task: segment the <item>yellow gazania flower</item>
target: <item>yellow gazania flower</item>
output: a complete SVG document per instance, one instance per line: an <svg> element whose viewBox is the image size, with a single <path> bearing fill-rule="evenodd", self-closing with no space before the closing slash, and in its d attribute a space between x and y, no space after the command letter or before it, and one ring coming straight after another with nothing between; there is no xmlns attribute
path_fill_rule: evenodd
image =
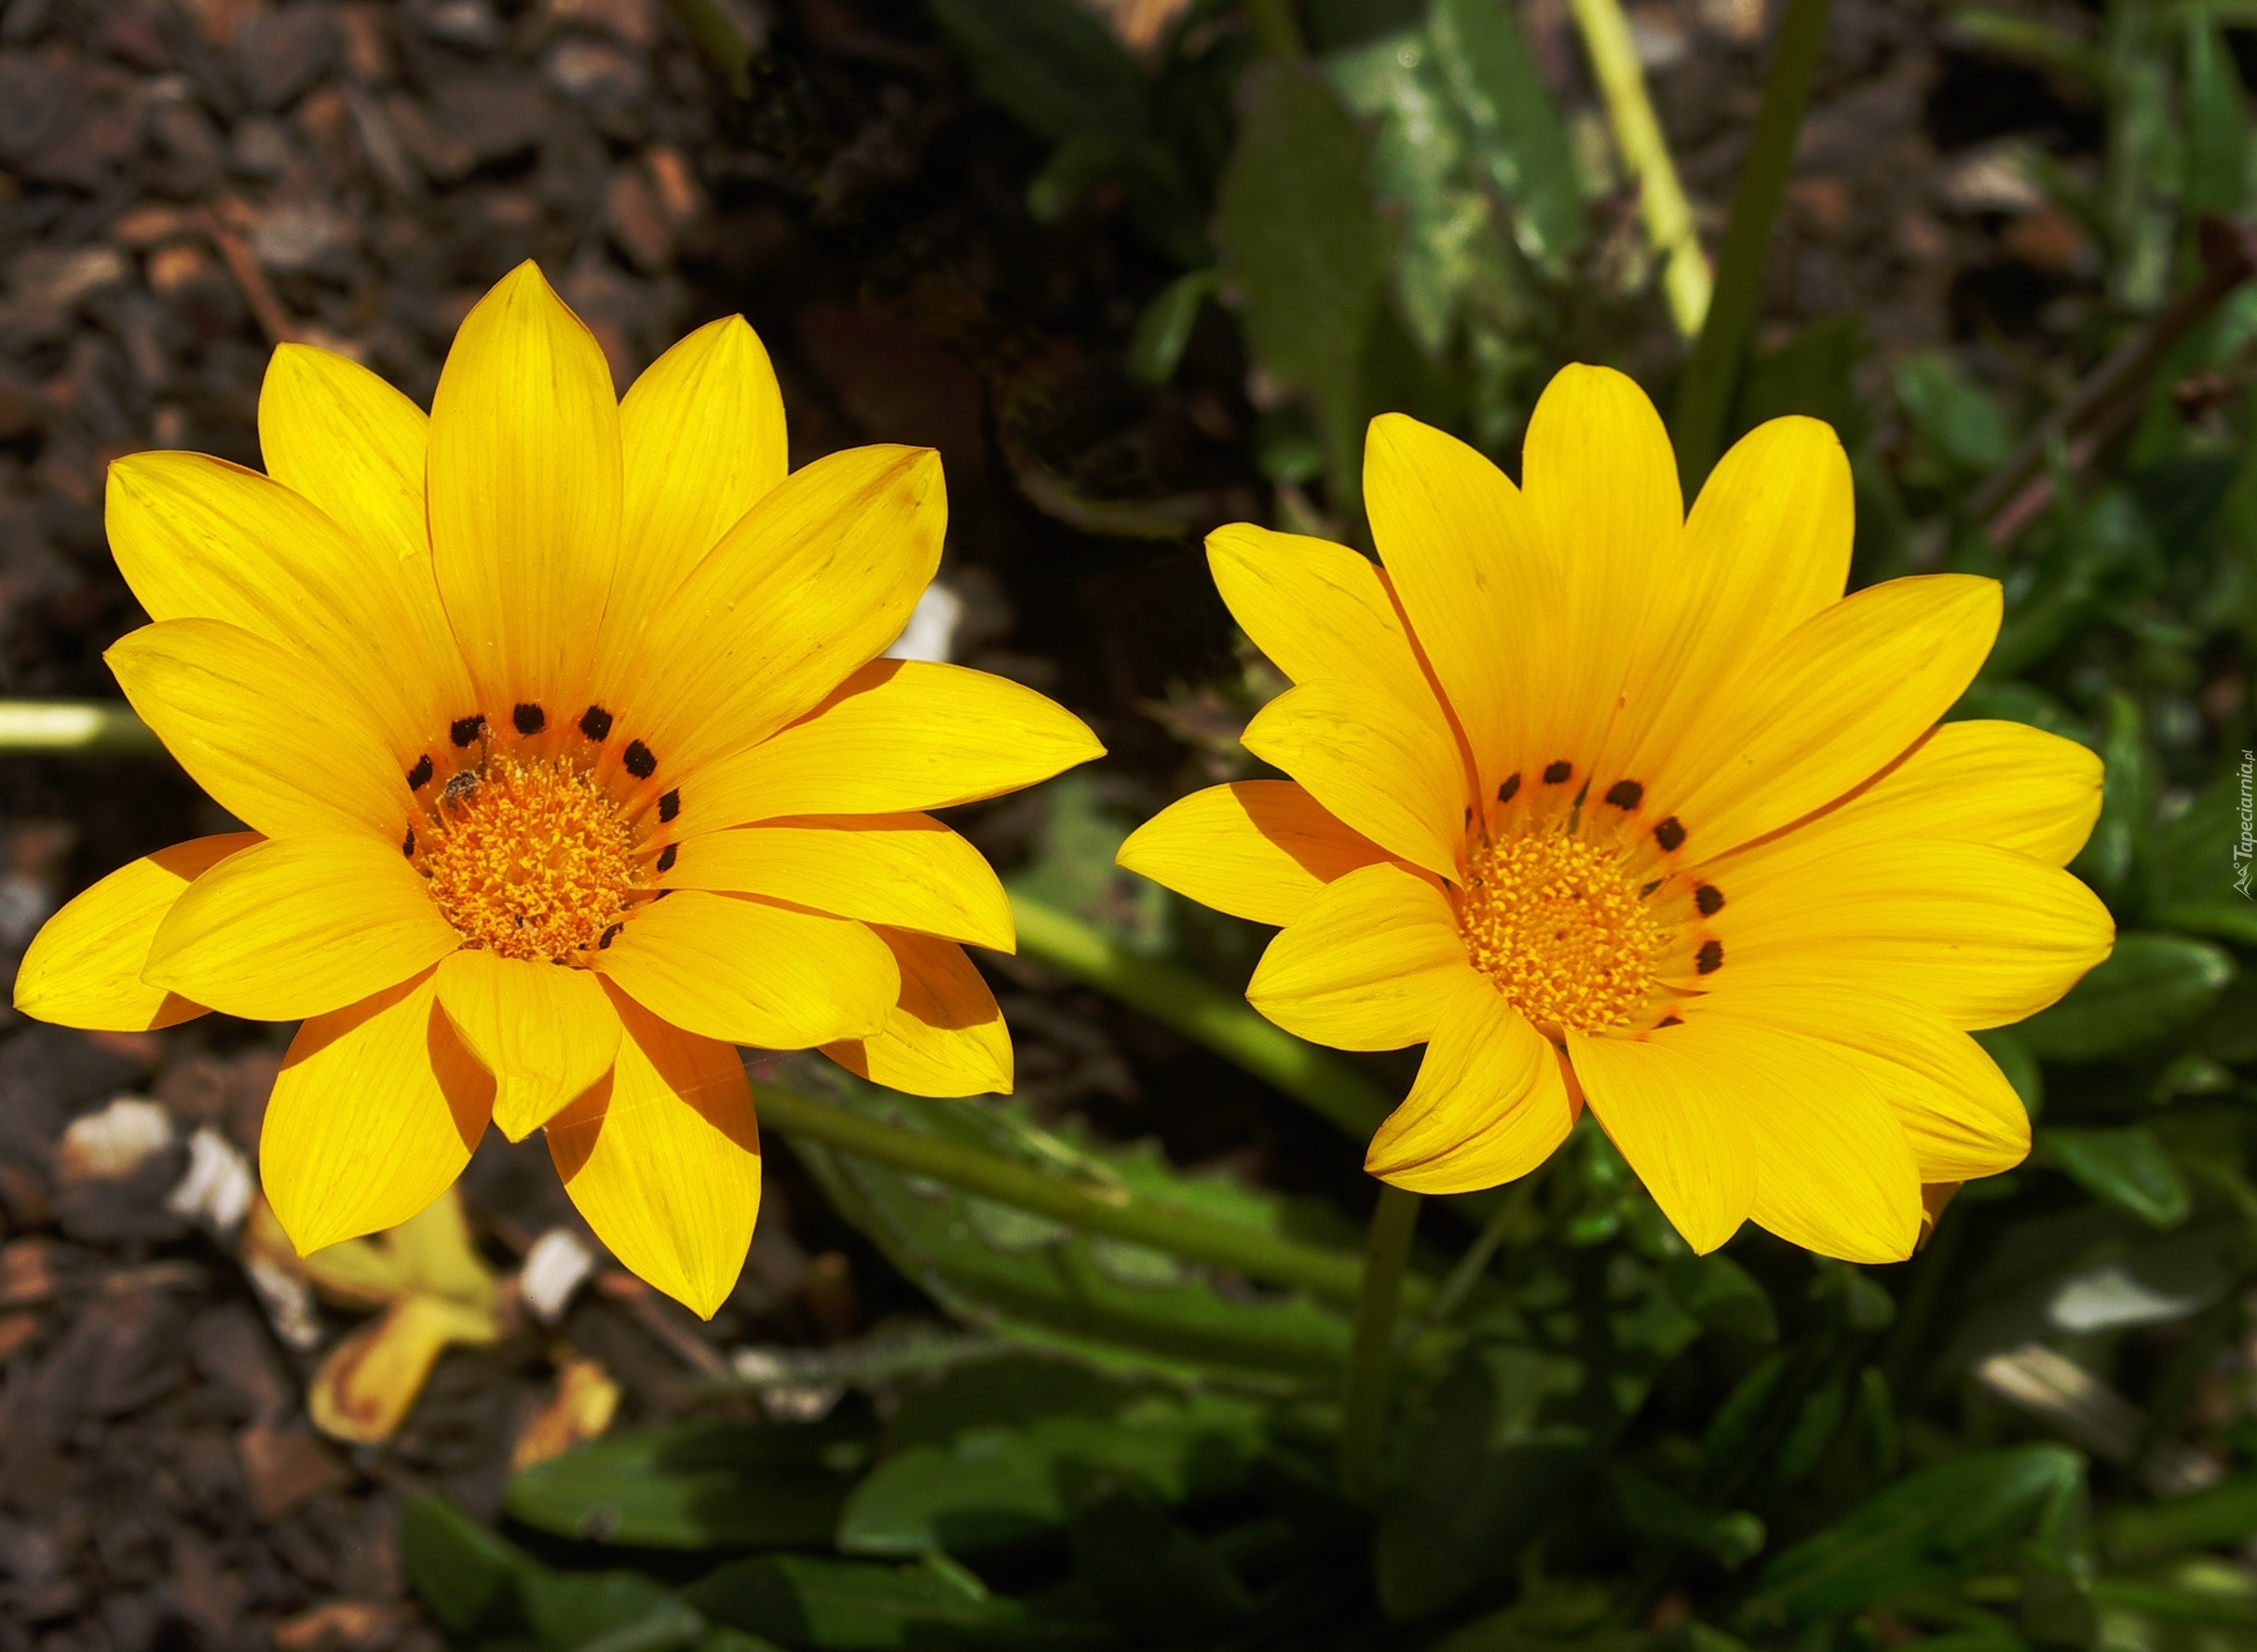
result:
<svg viewBox="0 0 2257 1652"><path fill-rule="evenodd" d="M1996 1173L2028 1152L2025 1111L1967 1030L2007 1024L2052 1002L2110 949L2113 926L2099 900L2063 870L2098 812L2101 765L2076 744L2011 722L1937 723L1981 666L2001 617L1995 582L1954 574L1899 579L1845 597L1854 507L1848 462L1825 425L1784 418L1750 433L1720 465L1687 518L1666 435L1644 394L1617 372L1570 366L1549 386L1527 430L1522 488L1465 445L1398 414L1372 424L1364 488L1383 567L1323 541L1234 525L1207 542L1220 592L1251 639L1296 684L1253 719L1244 744L1293 779L1225 785L1182 799L1131 837L1122 863L1222 911L1280 926L1247 990L1253 1005L1289 1032L1347 1049L1428 1045L1414 1088L1370 1144L1368 1170L1415 1191L1473 1190L1525 1174L1558 1146L1584 1102L1696 1251L1720 1246L1747 1218L1816 1253L1871 1262L1909 1255L1922 1225L1922 1185Z"/></svg>
<svg viewBox="0 0 2257 1652"><path fill-rule="evenodd" d="M898 446L841 451L788 475L782 403L764 349L741 318L714 322L681 341L618 399L596 342L526 263L468 316L446 362L429 417L366 370L317 349L278 349L258 406L268 478L197 454L143 454L112 467L106 520L117 563L153 620L105 656L130 701L193 778L251 830L179 845L115 872L53 917L23 959L15 1003L31 1016L89 1028L162 1028L206 1011L302 1022L270 1100L259 1151L266 1196L303 1253L407 1220L453 1182L490 1118L515 1140L540 1127L578 1209L624 1265L705 1315L727 1294L749 1246L761 1182L755 1120L736 1044L823 1052L885 1085L932 1096L1010 1089L1011 1047L994 1000L958 942L1013 948L1006 897L978 852L921 811L1012 791L1101 752L1086 726L1032 691L975 670L881 659L937 567L946 513L938 455Z"/></svg>

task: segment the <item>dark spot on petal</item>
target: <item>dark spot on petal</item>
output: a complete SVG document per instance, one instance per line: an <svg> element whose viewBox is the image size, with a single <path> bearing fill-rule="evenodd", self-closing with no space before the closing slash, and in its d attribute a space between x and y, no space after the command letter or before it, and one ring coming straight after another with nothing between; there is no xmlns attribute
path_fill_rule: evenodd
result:
<svg viewBox="0 0 2257 1652"><path fill-rule="evenodd" d="M1659 887L1664 880L1658 878L1642 885L1639 891L1641 899L1649 897Z"/></svg>
<svg viewBox="0 0 2257 1652"><path fill-rule="evenodd" d="M1674 852L1684 843L1687 834L1685 830L1673 815L1658 823L1653 830L1653 835L1658 845L1666 851Z"/></svg>
<svg viewBox="0 0 2257 1652"><path fill-rule="evenodd" d="M1470 829L1473 814L1472 808L1468 806L1463 809L1462 825L1466 828Z"/></svg>
<svg viewBox="0 0 2257 1652"><path fill-rule="evenodd" d="M415 851L415 834L412 825L407 828L402 846L403 856L412 859Z"/></svg>
<svg viewBox="0 0 2257 1652"><path fill-rule="evenodd" d="M1562 759L1548 765L1543 774L1543 781L1549 786L1563 783L1570 779L1573 771L1572 764Z"/></svg>
<svg viewBox="0 0 2257 1652"><path fill-rule="evenodd" d="M1726 904L1723 893L1713 885L1702 885L1696 888L1694 896L1696 907L1703 915L1713 915Z"/></svg>
<svg viewBox="0 0 2257 1652"><path fill-rule="evenodd" d="M1712 939L1703 943L1696 956L1696 969L1699 974L1706 975L1720 968L1723 960L1723 950L1720 941Z"/></svg>
<svg viewBox="0 0 2257 1652"><path fill-rule="evenodd" d="M656 861L656 870L662 873L671 870L674 865L678 858L679 844L669 843L661 851Z"/></svg>
<svg viewBox="0 0 2257 1652"><path fill-rule="evenodd" d="M624 765L631 775L639 780L647 779L656 771L657 758L643 741L637 739L630 742L624 754Z"/></svg>
<svg viewBox="0 0 2257 1652"><path fill-rule="evenodd" d="M478 738L486 723L483 713L475 713L455 720L450 725L450 738L454 746L458 749L466 748Z"/></svg>
<svg viewBox="0 0 2257 1652"><path fill-rule="evenodd" d="M1643 791L1641 783L1626 779L1615 783L1605 794L1604 801L1621 809L1629 810L1638 807L1642 799Z"/></svg>
<svg viewBox="0 0 2257 1652"><path fill-rule="evenodd" d="M434 777L435 770L431 758L427 753L418 759L414 767L407 771L406 781L412 790L419 790L429 783Z"/></svg>
<svg viewBox="0 0 2257 1652"><path fill-rule="evenodd" d="M1656 1023L1656 1029L1678 1026L1684 1024L1681 1018L1671 1012Z"/></svg>
<svg viewBox="0 0 2257 1652"><path fill-rule="evenodd" d="M672 887L659 889L653 898L655 901L667 898L676 891Z"/></svg>
<svg viewBox="0 0 2257 1652"><path fill-rule="evenodd" d="M598 950L606 950L623 928L623 924L614 924L604 930L597 943Z"/></svg>
<svg viewBox="0 0 2257 1652"><path fill-rule="evenodd" d="M658 817L661 823L671 822L678 817L681 804L680 790L676 788L662 794L659 801Z"/></svg>
<svg viewBox="0 0 2257 1652"><path fill-rule="evenodd" d="M540 732L545 726L545 713L540 706L531 703L520 703L514 707L512 713L512 723L519 734L528 736Z"/></svg>
<svg viewBox="0 0 2257 1652"><path fill-rule="evenodd" d="M607 738L614 721L612 712L591 704L580 718L578 725L582 733L587 738L599 743Z"/></svg>
<svg viewBox="0 0 2257 1652"><path fill-rule="evenodd" d="M1496 793L1497 803L1503 804L1508 802L1516 794L1521 783L1521 775L1516 771L1500 785Z"/></svg>

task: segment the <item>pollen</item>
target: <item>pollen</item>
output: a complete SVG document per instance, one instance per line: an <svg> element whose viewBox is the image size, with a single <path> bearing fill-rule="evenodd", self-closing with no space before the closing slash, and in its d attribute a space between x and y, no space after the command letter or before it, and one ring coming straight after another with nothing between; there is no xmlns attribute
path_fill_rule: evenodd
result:
<svg viewBox="0 0 2257 1652"><path fill-rule="evenodd" d="M1475 844L1460 901L1460 924L1470 959L1528 1020L1538 1025L1594 1034L1626 1024L1651 996L1653 965L1666 936L1613 850L1562 832L1551 831Z"/></svg>
<svg viewBox="0 0 2257 1652"><path fill-rule="evenodd" d="M592 947L622 919L629 894L639 886L631 823L591 778L567 761L525 761L504 753L450 781L417 860L435 904L469 944L515 959L566 961Z"/></svg>

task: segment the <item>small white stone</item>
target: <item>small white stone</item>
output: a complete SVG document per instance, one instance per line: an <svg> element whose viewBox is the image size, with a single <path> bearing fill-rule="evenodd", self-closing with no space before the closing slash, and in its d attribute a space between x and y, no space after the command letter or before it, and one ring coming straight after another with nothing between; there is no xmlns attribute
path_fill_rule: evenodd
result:
<svg viewBox="0 0 2257 1652"><path fill-rule="evenodd" d="M55 1163L59 1180L66 1182L115 1179L131 1174L153 1158L173 1146L176 1137L171 1117L159 1104L142 1098L120 1095L101 1111L77 1117L64 1130L57 1147Z"/></svg>
<svg viewBox="0 0 2257 1652"><path fill-rule="evenodd" d="M519 1292L537 1318L545 1324L554 1324L562 1316L575 1294L591 1273L597 1258L588 1245L568 1228L559 1226L544 1232L528 1250L519 1278Z"/></svg>
<svg viewBox="0 0 2257 1652"><path fill-rule="evenodd" d="M932 663L950 663L956 634L964 612L963 600L953 590L936 580L926 588L901 635L884 652L884 657Z"/></svg>
<svg viewBox="0 0 2257 1652"><path fill-rule="evenodd" d="M293 1349L305 1352L319 1345L323 1335L310 1284L302 1277L264 1257L252 1253L243 1258L243 1267L278 1338Z"/></svg>
<svg viewBox="0 0 2257 1652"><path fill-rule="evenodd" d="M232 1235L246 1216L256 1190L251 1167L242 1154L218 1131L209 1124L199 1127L190 1139L188 1171L166 1199L166 1210L198 1222L224 1239Z"/></svg>

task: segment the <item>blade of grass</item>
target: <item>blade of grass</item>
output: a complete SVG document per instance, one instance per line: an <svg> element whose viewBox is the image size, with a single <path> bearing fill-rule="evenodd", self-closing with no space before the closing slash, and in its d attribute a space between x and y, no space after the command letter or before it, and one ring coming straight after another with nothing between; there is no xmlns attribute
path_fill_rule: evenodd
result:
<svg viewBox="0 0 2257 1652"><path fill-rule="evenodd" d="M1693 494L1720 454L1727 417L1758 305L1763 270L1824 39L1830 0L1789 0L1774 38L1764 91L1720 251L1715 289L1678 391L1672 432L1685 491Z"/></svg>
<svg viewBox="0 0 2257 1652"><path fill-rule="evenodd" d="M17 700L0 702L0 752L29 753L47 752L85 755L156 755L164 750L153 733L125 703L110 701Z"/></svg>
<svg viewBox="0 0 2257 1652"><path fill-rule="evenodd" d="M1638 191L1640 209L1650 240L1664 262L1662 286L1673 322L1681 338L1700 332L1710 303L1712 275L1694 229L1692 211L1650 98L1629 25L1619 0L1572 0L1572 11L1607 108L1610 126L1626 170Z"/></svg>
<svg viewBox="0 0 2257 1652"><path fill-rule="evenodd" d="M1383 1469L1388 1400L1396 1339L1396 1324L1408 1253L1421 1201L1421 1195L1382 1184L1370 1225L1349 1362L1344 1374L1339 1466L1340 1488L1351 1500L1368 1505L1379 1492Z"/></svg>

